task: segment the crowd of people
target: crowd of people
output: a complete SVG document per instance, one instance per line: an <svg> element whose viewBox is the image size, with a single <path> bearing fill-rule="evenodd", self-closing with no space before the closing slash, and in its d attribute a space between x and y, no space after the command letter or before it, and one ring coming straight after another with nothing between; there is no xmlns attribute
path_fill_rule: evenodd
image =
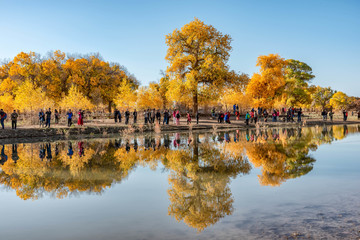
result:
<svg viewBox="0 0 360 240"><path fill-rule="evenodd" d="M45 113L42 109L41 109L38 114L39 123L40 127L45 127L50 128L51 126L52 112L50 107ZM71 109L69 109L66 113L67 122L67 126L70 127L73 125L73 119L74 115ZM83 110L79 109L78 114L78 118L77 125L79 126L83 126L84 122L83 121L85 112ZM60 114L58 110L56 108L54 111L54 116L55 124L59 124L60 116Z"/></svg>
<svg viewBox="0 0 360 240"><path fill-rule="evenodd" d="M333 121L334 112L332 110L328 111L325 109L321 112L322 118L325 121L329 120L328 119L328 117L329 115L330 121ZM344 108L342 112L343 116L343 121L347 121L348 115L348 111L345 109ZM360 111L358 111L358 119L360 119ZM353 115L354 115L353 111L352 114Z"/></svg>
<svg viewBox="0 0 360 240"><path fill-rule="evenodd" d="M175 109L171 112L168 108L162 111L159 109L146 109L148 110L143 110L143 111L142 115L144 120L144 124L154 124L156 123L160 125L161 123L164 125L169 125L171 117L172 119L173 117L173 124L176 125L180 125L180 120L181 116L180 111L181 110ZM133 124L137 123L138 112L135 108L133 112L130 112L128 108L123 114L125 118L125 125L130 124L130 119L132 114ZM122 112L115 108L114 113L114 119L115 123L121 123L122 121ZM192 122L192 116L189 110L186 114L187 124L191 124ZM198 125L199 121L199 113L197 113L196 116L196 122Z"/></svg>
<svg viewBox="0 0 360 240"><path fill-rule="evenodd" d="M297 122L302 122L303 112L302 108L297 108L291 107L287 108L275 109L269 112L265 109L259 107L258 109L253 108L244 115L245 123L247 126L251 123L255 124L261 120L266 123L270 118L272 122L282 121L285 122L295 122L295 118L297 118ZM146 109L140 114L143 118L144 124L158 124L169 125L172 117L174 125L180 125L181 113L179 109L175 109L171 110L167 109L163 110L157 109ZM53 120L55 124L59 124L61 116L60 112L56 108L53 113L50 107L46 110L41 109L38 114L39 127L50 128ZM239 121L241 116L238 105L234 104L233 107L233 112L227 111L216 111L215 107L211 111L211 115L212 119L217 119L218 123L230 124L232 116ZM130 118L133 124L137 124L138 120L138 113L135 108L131 113L128 108L123 112L117 109L114 109L113 116L115 123L122 123L123 117L126 125L130 124ZM69 128L74 124L73 120L77 114L77 126L84 126L84 117L85 111L80 109L75 115L70 108L66 113L67 125ZM16 129L19 115L17 111L15 110L10 114L12 129ZM321 111L322 120L326 121L329 117L332 122L333 120L334 112L331 110L328 111L325 109ZM7 114L0 108L0 122L3 130L5 126L4 122L7 118ZM192 115L188 110L186 113L186 121L187 125L192 124ZM344 121L347 121L348 113L345 109L342 112ZM200 115L198 111L195 116L196 124L199 124ZM358 111L358 119L360 119L360 111ZM351 115L355 115L353 111Z"/></svg>
<svg viewBox="0 0 360 240"><path fill-rule="evenodd" d="M295 122L294 117L298 116L297 117L297 121L300 122L303 115L303 112L301 108L296 109L292 107L288 109L283 108L280 110L274 109L270 115L266 109L260 108L256 108L258 109L253 108L249 111L246 112L245 116L245 124L248 125L252 123L256 124L262 118L264 122L267 122L269 117L271 116L272 122L276 122L281 120L279 116L283 116L282 120L289 122ZM225 112L219 111L217 117L218 123L226 123L230 124L231 113L228 111ZM238 105L233 105L233 114L236 120L240 120L240 114ZM215 117L215 109L212 109L211 113L213 118Z"/></svg>

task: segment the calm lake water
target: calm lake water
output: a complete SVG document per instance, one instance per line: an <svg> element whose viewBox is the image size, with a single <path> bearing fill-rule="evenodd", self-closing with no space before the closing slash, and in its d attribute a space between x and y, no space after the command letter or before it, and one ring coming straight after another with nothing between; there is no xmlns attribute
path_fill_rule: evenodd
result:
<svg viewBox="0 0 360 240"><path fill-rule="evenodd" d="M0 224L1 239L205 239L359 239L360 232L360 125L303 128L285 128L223 132L156 134L117 138L1 145L0 186L0 201L1 205Z"/></svg>

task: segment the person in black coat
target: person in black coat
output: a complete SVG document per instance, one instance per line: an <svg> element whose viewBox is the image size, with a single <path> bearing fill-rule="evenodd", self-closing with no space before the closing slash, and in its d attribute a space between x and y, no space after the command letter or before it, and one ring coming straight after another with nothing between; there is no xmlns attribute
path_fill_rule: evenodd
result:
<svg viewBox="0 0 360 240"><path fill-rule="evenodd" d="M125 124L127 125L129 122L130 113L128 109L127 109L125 113Z"/></svg>
<svg viewBox="0 0 360 240"><path fill-rule="evenodd" d="M137 121L137 113L136 108L133 113L133 119L135 125Z"/></svg>
<svg viewBox="0 0 360 240"><path fill-rule="evenodd" d="M114 119L115 123L117 123L119 114L120 113L119 110L115 109L114 112Z"/></svg>

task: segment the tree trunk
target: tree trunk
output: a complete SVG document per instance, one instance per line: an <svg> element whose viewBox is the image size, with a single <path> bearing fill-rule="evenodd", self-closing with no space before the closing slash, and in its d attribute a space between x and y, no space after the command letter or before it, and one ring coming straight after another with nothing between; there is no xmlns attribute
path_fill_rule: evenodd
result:
<svg viewBox="0 0 360 240"><path fill-rule="evenodd" d="M196 116L196 114L198 111L198 93L197 88L193 93L193 116Z"/></svg>
<svg viewBox="0 0 360 240"><path fill-rule="evenodd" d="M110 110L112 110L112 106L110 105L112 105L112 101L109 101L108 109L109 113L113 112Z"/></svg>

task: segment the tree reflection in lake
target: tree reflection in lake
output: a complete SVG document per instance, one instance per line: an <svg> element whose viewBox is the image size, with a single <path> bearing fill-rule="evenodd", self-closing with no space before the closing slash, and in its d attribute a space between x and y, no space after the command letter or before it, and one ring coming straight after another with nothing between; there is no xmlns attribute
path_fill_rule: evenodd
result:
<svg viewBox="0 0 360 240"><path fill-rule="evenodd" d="M58 198L63 198L73 194L86 193L100 194L113 184L119 183L128 176L139 165L156 170L159 166L170 172L168 178L170 186L168 192L170 203L168 210L169 214L175 218L200 231L215 223L225 216L233 213L233 198L229 184L232 178L247 174L251 171L251 164L257 168L261 168L261 174L258 181L263 185L277 186L289 179L297 178L310 172L316 160L309 155L320 145L344 138L347 134L360 131L358 126L325 126L312 128L256 129L240 131L210 133L168 134L145 135L134 138L124 138L81 141L65 141L53 143L14 144L1 146L1 161L0 182L3 186L16 190L16 194L22 199L37 199L45 194L49 194ZM8 162L8 156L13 160Z"/></svg>

